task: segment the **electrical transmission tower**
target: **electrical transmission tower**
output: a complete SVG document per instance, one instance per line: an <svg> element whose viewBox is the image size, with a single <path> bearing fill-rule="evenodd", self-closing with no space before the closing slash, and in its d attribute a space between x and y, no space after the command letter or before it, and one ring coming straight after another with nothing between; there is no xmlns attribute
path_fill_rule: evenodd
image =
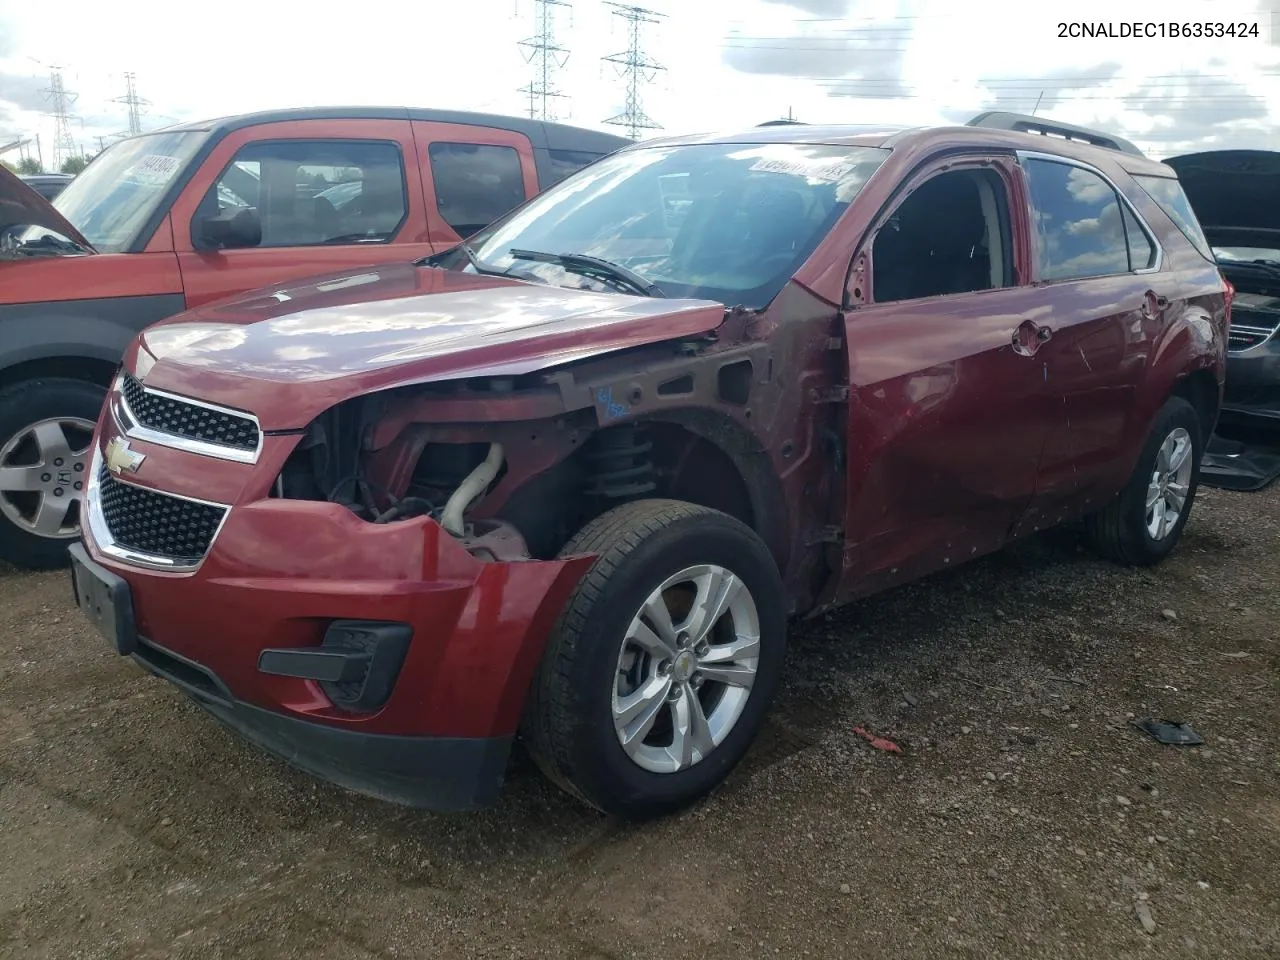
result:
<svg viewBox="0 0 1280 960"><path fill-rule="evenodd" d="M135 74L127 71L124 75L126 82L126 91L125 96L114 98L112 102L125 104L128 109L128 135L133 136L142 133L141 122L142 107L150 102L138 97L135 84L136 78Z"/></svg>
<svg viewBox="0 0 1280 960"><path fill-rule="evenodd" d="M530 62L534 69L534 79L519 91L529 96L529 115L531 119L554 120L553 111L549 110L549 101L566 96L555 87L552 81L553 73L567 62L569 51L556 44L554 34L554 15L556 7L572 7L568 0L535 0L536 10L537 34L518 43L524 51L526 62Z"/></svg>
<svg viewBox="0 0 1280 960"><path fill-rule="evenodd" d="M640 101L640 87L642 83L651 81L656 73L666 69L642 51L640 43L640 29L642 23L657 23L662 14L636 6L631 6L608 2L608 6L614 7L614 15L628 21L629 43L627 52L607 56L601 59L624 68L627 86L625 111L603 122L626 127L632 140L639 138L641 131L662 129L643 110Z"/></svg>
<svg viewBox="0 0 1280 960"><path fill-rule="evenodd" d="M69 111L78 95L66 89L60 67L51 67L50 87L44 93L52 108L49 115L53 117L55 125L53 152L55 169L60 169L63 162L77 154L77 148L71 132L71 120L76 119Z"/></svg>

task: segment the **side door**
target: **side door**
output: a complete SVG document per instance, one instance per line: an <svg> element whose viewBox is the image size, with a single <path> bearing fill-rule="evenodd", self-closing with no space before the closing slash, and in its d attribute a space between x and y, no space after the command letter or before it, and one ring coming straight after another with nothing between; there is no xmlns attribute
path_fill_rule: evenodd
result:
<svg viewBox="0 0 1280 960"><path fill-rule="evenodd" d="M307 276L390 261L406 261L435 252L428 238L426 209L408 120L307 120L255 126L230 133L215 147L172 208L171 219L188 308L246 290Z"/></svg>
<svg viewBox="0 0 1280 960"><path fill-rule="evenodd" d="M524 134L506 129L431 121L412 121L422 175L422 187L427 199L430 241L443 250L472 235L539 192L539 184L532 143Z"/></svg>
<svg viewBox="0 0 1280 960"><path fill-rule="evenodd" d="M1017 536L1042 529L1102 505L1116 490L1116 464L1123 461L1127 427L1142 378L1169 305L1167 285L1160 282L1162 252L1153 232L1109 178L1095 167L1057 156L1025 153L1018 158L1027 184L1035 252L1033 275L1052 313L1045 321L1049 338L1039 349L1054 402L1054 418L1047 435L1035 496L1016 532Z"/></svg>
<svg viewBox="0 0 1280 960"><path fill-rule="evenodd" d="M855 307L844 315L850 388L847 426L848 484L844 531L844 598L857 597L1000 548L1032 498L1050 411L1043 366L1035 357L1036 332L1044 317L1039 294L1027 284L1030 253L1024 193L1013 156L949 157L917 172L879 218L855 259L850 288Z"/></svg>

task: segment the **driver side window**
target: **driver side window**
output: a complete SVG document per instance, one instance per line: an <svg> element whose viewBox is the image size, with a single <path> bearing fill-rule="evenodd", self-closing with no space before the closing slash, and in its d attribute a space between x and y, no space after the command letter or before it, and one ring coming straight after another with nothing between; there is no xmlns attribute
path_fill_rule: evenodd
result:
<svg viewBox="0 0 1280 960"><path fill-rule="evenodd" d="M407 216L407 200L404 168L398 144L379 141L294 141L252 142L239 150L206 195L192 224L193 238L208 237L214 246L241 247L291 247L359 243L386 243L393 239Z"/></svg>
<svg viewBox="0 0 1280 960"><path fill-rule="evenodd" d="M983 169L961 169L938 174L916 187L877 231L872 248L872 297L876 304L988 290L1014 285L1009 206L1005 184L995 172Z"/></svg>

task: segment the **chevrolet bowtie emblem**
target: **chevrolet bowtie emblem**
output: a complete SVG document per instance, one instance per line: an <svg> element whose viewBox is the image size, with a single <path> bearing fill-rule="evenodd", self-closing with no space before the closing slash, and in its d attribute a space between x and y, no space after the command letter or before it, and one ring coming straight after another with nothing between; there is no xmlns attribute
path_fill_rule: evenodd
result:
<svg viewBox="0 0 1280 960"><path fill-rule="evenodd" d="M118 474L126 472L135 473L145 459L145 455L133 451L126 440L120 436L115 436L107 446L105 454L105 461L108 468L112 473Z"/></svg>

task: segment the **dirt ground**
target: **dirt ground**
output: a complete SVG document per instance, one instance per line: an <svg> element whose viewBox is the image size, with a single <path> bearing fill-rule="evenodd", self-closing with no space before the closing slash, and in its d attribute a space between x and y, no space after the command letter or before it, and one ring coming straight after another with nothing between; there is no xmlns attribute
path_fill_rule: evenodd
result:
<svg viewBox="0 0 1280 960"><path fill-rule="evenodd" d="M1067 530L872 600L794 632L787 683L766 733L731 781L698 808L656 825L621 827L582 809L543 782L527 759L517 756L501 804L481 814L443 817L396 809L321 785L236 740L172 688L111 653L72 607L65 575L0 572L0 626L7 655L0 663L0 956L20 958L287 958L550 957L563 958L920 957L1259 958L1280 956L1280 487L1257 495L1204 490L1180 548L1158 571L1127 571L1090 558ZM1199 748L1162 747L1132 727L1135 715L1187 720L1208 740ZM899 743L903 755L875 751L852 731L857 724Z"/></svg>

